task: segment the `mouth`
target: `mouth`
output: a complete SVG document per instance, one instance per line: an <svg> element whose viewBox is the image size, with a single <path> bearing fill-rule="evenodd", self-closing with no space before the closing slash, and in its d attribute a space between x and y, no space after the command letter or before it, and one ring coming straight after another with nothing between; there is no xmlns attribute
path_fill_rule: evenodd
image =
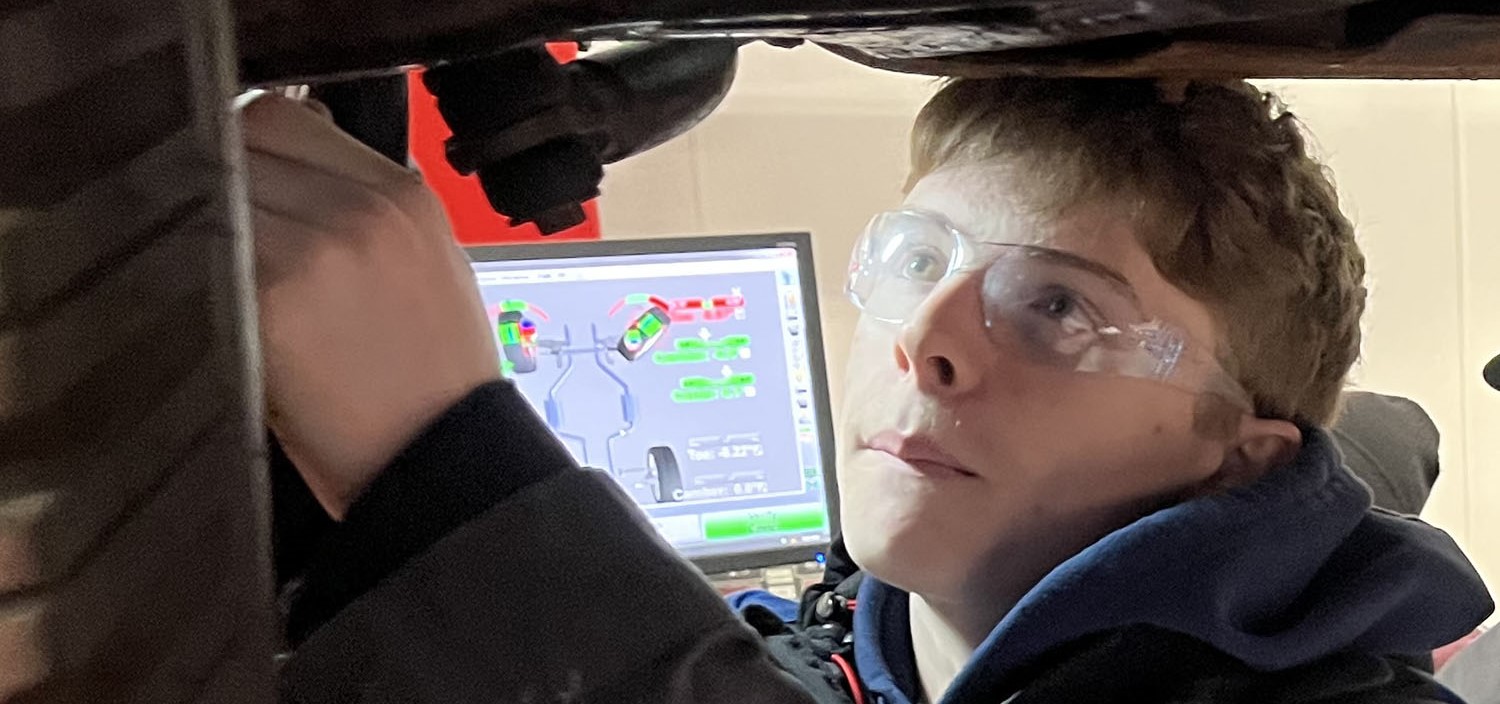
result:
<svg viewBox="0 0 1500 704"><path fill-rule="evenodd" d="M886 456L902 464L911 471L922 476L938 479L975 478L979 476L946 451L932 438L922 435L904 435L895 431L885 431L876 434L861 442L860 447Z"/></svg>

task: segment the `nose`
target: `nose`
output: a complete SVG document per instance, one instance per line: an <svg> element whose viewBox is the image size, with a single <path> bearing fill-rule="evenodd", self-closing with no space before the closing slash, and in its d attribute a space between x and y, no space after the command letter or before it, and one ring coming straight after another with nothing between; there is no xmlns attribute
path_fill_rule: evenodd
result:
<svg viewBox="0 0 1500 704"><path fill-rule="evenodd" d="M985 333L977 282L972 277L946 282L933 291L907 320L896 340L895 351L897 365L904 374L913 377L920 391L934 397L953 397L966 394L980 385L992 352Z"/></svg>

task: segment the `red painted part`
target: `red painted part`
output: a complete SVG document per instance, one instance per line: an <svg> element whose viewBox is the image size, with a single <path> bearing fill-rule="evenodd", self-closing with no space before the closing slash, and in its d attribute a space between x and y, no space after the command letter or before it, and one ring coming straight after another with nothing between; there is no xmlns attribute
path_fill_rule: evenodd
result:
<svg viewBox="0 0 1500 704"><path fill-rule="evenodd" d="M457 240L465 246L599 239L601 234L597 206L593 200L585 204L586 223L544 238L533 224L512 228L507 219L494 212L474 176L460 176L446 161L443 142L452 134L437 110L435 98L422 86L419 70L408 74L410 149L412 158L445 206ZM569 61L578 55L576 44L550 44L549 49L558 61Z"/></svg>

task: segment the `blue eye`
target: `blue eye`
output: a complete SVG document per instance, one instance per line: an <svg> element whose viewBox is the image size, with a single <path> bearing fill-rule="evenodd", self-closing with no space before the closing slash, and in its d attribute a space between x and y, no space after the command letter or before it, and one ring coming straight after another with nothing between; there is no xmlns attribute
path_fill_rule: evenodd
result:
<svg viewBox="0 0 1500 704"><path fill-rule="evenodd" d="M935 248L922 246L924 247L912 247L897 253L890 262L889 269L895 277L919 283L936 283L946 276L948 268L948 258Z"/></svg>
<svg viewBox="0 0 1500 704"><path fill-rule="evenodd" d="M1038 292L1027 307L1034 313L1053 322L1064 323L1069 332L1077 332L1083 330L1091 330L1105 323L1091 302L1069 289L1050 286L1049 290Z"/></svg>
<svg viewBox="0 0 1500 704"><path fill-rule="evenodd" d="M1018 331L1035 347L1035 351L1043 354L1068 356L1079 353L1097 339L1100 324L1093 305L1070 289L1052 286L1032 295L1025 307L1026 315L1022 319L1013 321Z"/></svg>
<svg viewBox="0 0 1500 704"><path fill-rule="evenodd" d="M1064 320L1076 313L1079 306L1075 298L1069 294L1061 293L1054 293L1038 301L1034 306L1049 317L1058 320Z"/></svg>
<svg viewBox="0 0 1500 704"><path fill-rule="evenodd" d="M910 279L921 281L936 281L942 277L942 267L935 257L925 254L920 254L910 258L903 267L903 276Z"/></svg>

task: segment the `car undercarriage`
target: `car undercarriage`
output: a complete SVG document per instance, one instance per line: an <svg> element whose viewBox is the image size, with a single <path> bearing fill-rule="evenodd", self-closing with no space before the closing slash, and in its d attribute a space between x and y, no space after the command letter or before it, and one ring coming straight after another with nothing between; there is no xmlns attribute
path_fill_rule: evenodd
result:
<svg viewBox="0 0 1500 704"><path fill-rule="evenodd" d="M0 12L0 298L0 663L0 700L26 702L94 701L105 687L119 701L270 701L276 636L266 461L242 164L230 101L247 88L308 85L354 117L349 129L398 159L405 146L388 121L404 107L400 71L426 65L456 136L449 157L469 172L504 171L518 159L563 160L558 144L582 145L577 181L545 184L550 200L505 213L549 228L566 226L600 166L657 145L707 116L733 80L735 46L758 40L782 46L811 42L852 61L891 71L966 76L1500 78L1500 6L1476 0L1003 0L988 1L746 0L730 6L696 0L431 0L14 0ZM543 42L625 41L618 52L572 73L535 59ZM530 185L496 177L487 187L498 207ZM507 108L484 89L505 87ZM510 111L497 130L492 111Z"/></svg>

